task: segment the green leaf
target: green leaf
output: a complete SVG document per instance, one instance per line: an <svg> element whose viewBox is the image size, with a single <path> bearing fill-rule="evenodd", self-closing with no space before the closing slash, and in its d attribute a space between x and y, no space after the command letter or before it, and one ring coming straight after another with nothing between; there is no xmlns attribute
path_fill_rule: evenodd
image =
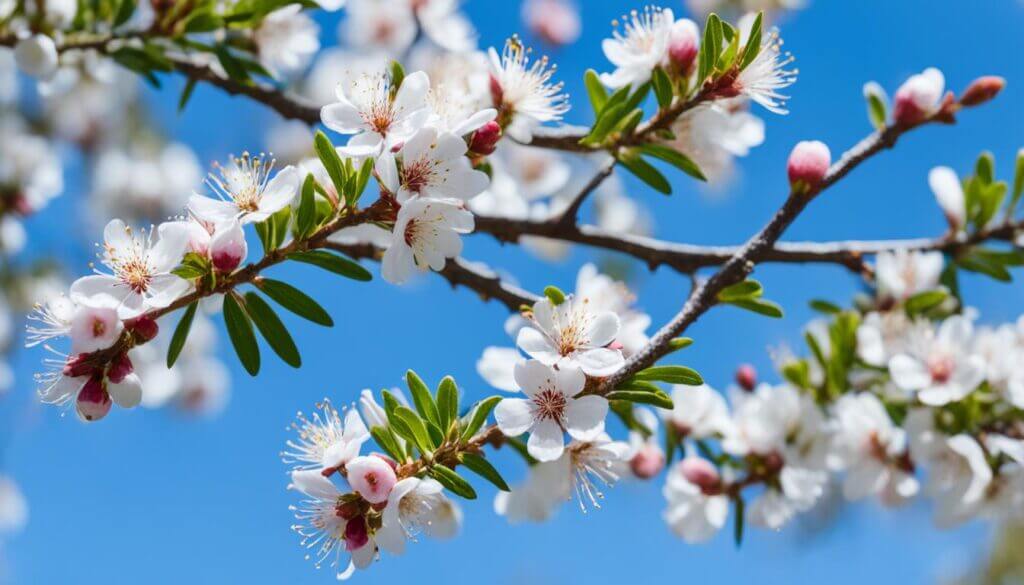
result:
<svg viewBox="0 0 1024 585"><path fill-rule="evenodd" d="M185 280L190 280L204 276L208 272L196 266L187 264L182 264L171 271L171 273Z"/></svg>
<svg viewBox="0 0 1024 585"><path fill-rule="evenodd" d="M994 179L995 173L994 165L995 165L994 157L991 153L986 151L980 155L976 162L975 174L983 183L988 184L992 183Z"/></svg>
<svg viewBox="0 0 1024 585"><path fill-rule="evenodd" d="M296 238L301 239L308 235L312 230L315 224L315 216L314 177L310 172L306 177L301 188L300 203L296 215L296 221L295 234Z"/></svg>
<svg viewBox="0 0 1024 585"><path fill-rule="evenodd" d="M243 366L250 375L255 376L260 370L260 356L252 324L238 302L237 297L234 293L224 295L223 312L225 324L232 344Z"/></svg>
<svg viewBox="0 0 1024 585"><path fill-rule="evenodd" d="M655 68L652 74L652 83L656 98L659 108L663 110L667 108L671 105L673 98L673 94L672 83L664 69L660 66Z"/></svg>
<svg viewBox="0 0 1024 585"><path fill-rule="evenodd" d="M198 306L198 302L192 302L186 309L181 319L178 323L172 336L168 350L166 364L168 369L172 367L177 360L183 348L186 341Z"/></svg>
<svg viewBox="0 0 1024 585"><path fill-rule="evenodd" d="M460 463L478 475L489 481L499 489L508 492L510 488L495 467L483 457L479 455L470 453L463 453L459 455Z"/></svg>
<svg viewBox="0 0 1024 585"><path fill-rule="evenodd" d="M249 73L241 62L224 46L222 45L216 47L214 51L225 72L233 80L244 83L248 83L250 79Z"/></svg>
<svg viewBox="0 0 1024 585"><path fill-rule="evenodd" d="M314 139L314 149L329 175L337 193L340 195L344 193L346 179L341 159L336 149L327 136L322 131L318 131Z"/></svg>
<svg viewBox="0 0 1024 585"><path fill-rule="evenodd" d="M261 291L284 308L301 317L323 326L332 327L334 323L330 316L318 303L301 291L285 282L264 278L255 283Z"/></svg>
<svg viewBox="0 0 1024 585"><path fill-rule="evenodd" d="M666 355L673 352L686 348L693 344L694 339L686 337L679 337L671 340L668 344L668 349Z"/></svg>
<svg viewBox="0 0 1024 585"><path fill-rule="evenodd" d="M178 104L178 111L179 113L183 112L187 104L191 97L197 82L196 78L189 78L184 87L180 96Z"/></svg>
<svg viewBox="0 0 1024 585"><path fill-rule="evenodd" d="M374 159L371 157L364 160L359 170L356 180L355 187L351 193L347 193L347 203L350 207L354 207L358 202L366 188L374 168Z"/></svg>
<svg viewBox="0 0 1024 585"><path fill-rule="evenodd" d="M264 338L278 356L289 365L296 368L301 367L301 358L297 348L290 334L280 319L269 305L254 292L248 292L245 296L248 314Z"/></svg>
<svg viewBox="0 0 1024 585"><path fill-rule="evenodd" d="M392 60L390 66L390 78L392 91L398 92L397 91L404 81L405 73L404 68L400 62L396 60Z"/></svg>
<svg viewBox="0 0 1024 585"><path fill-rule="evenodd" d="M641 105L651 91L651 82L645 82L638 87L637 89L624 104L627 111L632 111Z"/></svg>
<svg viewBox="0 0 1024 585"><path fill-rule="evenodd" d="M667 179L655 168L637 155L628 153L620 159L620 162L628 171L660 193L667 195L671 194L671 186Z"/></svg>
<svg viewBox="0 0 1024 585"><path fill-rule="evenodd" d="M916 294L908 298L904 304L904 308L907 313L912 316L922 314L938 306L942 303L949 297L949 293L945 290L940 288L935 290L925 291Z"/></svg>
<svg viewBox="0 0 1024 585"><path fill-rule="evenodd" d="M843 310L838 306L831 302L819 299L815 299L810 301L809 305L812 309L821 313L831 315L840 313Z"/></svg>
<svg viewBox="0 0 1024 585"><path fill-rule="evenodd" d="M398 406L394 410L393 414L405 427L408 432L406 438L412 441L423 455L429 458L431 455L433 446L426 426L422 418L414 412L406 407L402 406Z"/></svg>
<svg viewBox="0 0 1024 585"><path fill-rule="evenodd" d="M700 385L704 383L703 379L698 372L688 367L675 365L667 366L656 366L645 369L635 374L634 378L638 380L649 381L658 381L676 384L695 385Z"/></svg>
<svg viewBox="0 0 1024 585"><path fill-rule="evenodd" d="M601 112L608 100L608 95L597 73L592 69L588 69L584 75L584 82L592 108L596 116Z"/></svg>
<svg viewBox="0 0 1024 585"><path fill-rule="evenodd" d="M461 438L463 442L468 441L479 431L490 414L498 403L502 400L501 396L495 395L479 401L473 408L464 425L461 432Z"/></svg>
<svg viewBox="0 0 1024 585"><path fill-rule="evenodd" d="M956 260L957 265L961 268L973 272L984 274L1002 282L1010 282L1013 278L1003 264L984 254L973 249L968 252Z"/></svg>
<svg viewBox="0 0 1024 585"><path fill-rule="evenodd" d="M602 112L590 132L585 138L581 140L581 143L593 145L601 144L622 118L626 111L624 105L620 103L612 106L609 101L609 105Z"/></svg>
<svg viewBox="0 0 1024 585"><path fill-rule="evenodd" d="M425 382L411 369L406 372L406 382L413 400L417 412L427 420L440 427L440 421L437 406Z"/></svg>
<svg viewBox="0 0 1024 585"><path fill-rule="evenodd" d="M437 394L437 407L441 430L446 436L451 427L452 423L458 419L459 400L458 393L458 389L454 379L450 376L445 376L441 381L438 387Z"/></svg>
<svg viewBox="0 0 1024 585"><path fill-rule="evenodd" d="M345 277L364 282L372 279L370 272L356 262L341 255L321 250L310 250L312 251L296 252L288 255L288 259L313 265Z"/></svg>
<svg viewBox="0 0 1024 585"><path fill-rule="evenodd" d="M407 458L393 434L388 428L380 426L373 426L370 430L371 435L379 446L395 461L402 462Z"/></svg>
<svg viewBox="0 0 1024 585"><path fill-rule="evenodd" d="M429 475L435 479L451 492L464 498L470 500L476 499L477 495L475 491L469 483L456 472L444 466L437 465L430 468Z"/></svg>
<svg viewBox="0 0 1024 585"><path fill-rule="evenodd" d="M728 302L728 304L763 315L775 318L783 318L783 313L782 308L776 303L764 299L756 298L751 298L747 299L742 299Z"/></svg>
<svg viewBox="0 0 1024 585"><path fill-rule="evenodd" d="M552 305L557 306L561 305L566 299L564 292L557 287L553 286L547 286L544 290L544 295L548 298Z"/></svg>
<svg viewBox="0 0 1024 585"><path fill-rule="evenodd" d="M605 397L610 401L624 401L634 403L651 405L659 408L671 410L674 406L670 396L663 391L659 390L656 392L646 392L622 390L615 390L608 393Z"/></svg>
<svg viewBox="0 0 1024 585"><path fill-rule="evenodd" d="M752 63L759 53L761 49L763 22L763 12L758 12L750 32L749 38L743 50L743 57L740 63L740 70L744 70Z"/></svg>
<svg viewBox="0 0 1024 585"><path fill-rule="evenodd" d="M121 0L118 6L118 8L112 24L114 28L121 26L129 20L133 14L136 8L136 0Z"/></svg>
<svg viewBox="0 0 1024 585"><path fill-rule="evenodd" d="M757 281L752 279L748 279L741 282L729 286L722 290L718 294L718 299L723 302L730 302L738 300L760 297L763 293L763 286Z"/></svg>
<svg viewBox="0 0 1024 585"><path fill-rule="evenodd" d="M649 143L640 147L641 152L645 154L662 160L674 166L688 175L701 181L707 181L707 179L697 164L684 154L667 146L659 144Z"/></svg>
<svg viewBox="0 0 1024 585"><path fill-rule="evenodd" d="M1011 198L1009 206L1009 214L1012 216L1016 206L1024 192L1024 149L1021 149L1017 155L1015 163L1015 171Z"/></svg>
<svg viewBox="0 0 1024 585"><path fill-rule="evenodd" d="M868 112L869 120L874 127L878 130L882 130L886 127L888 118L887 107L880 96L871 92L866 97L868 104Z"/></svg>
<svg viewBox="0 0 1024 585"><path fill-rule="evenodd" d="M610 96L602 109L602 115L609 110L614 107L624 104L629 97L632 87L631 85L621 87Z"/></svg>

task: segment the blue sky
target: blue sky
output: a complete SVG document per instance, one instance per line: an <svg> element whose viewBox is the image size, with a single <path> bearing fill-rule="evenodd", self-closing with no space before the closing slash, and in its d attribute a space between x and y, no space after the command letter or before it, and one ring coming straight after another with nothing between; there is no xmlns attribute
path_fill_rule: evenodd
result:
<svg viewBox="0 0 1024 585"><path fill-rule="evenodd" d="M431 277L399 290L378 280L366 285L341 281L307 267L284 266L273 273L315 291L336 319L332 330L288 319L305 359L299 372L268 358L258 379L249 378L232 358L233 396L226 413L211 421L191 421L167 412L115 412L103 423L87 426L36 404L31 381L40 353L22 351L15 355L18 384L2 406L2 464L21 484L32 506L29 526L5 546L10 580L19 583L328 583L333 577L305 561L292 532L285 469L278 459L292 416L326 395L341 403L355 398L361 389L397 385L407 367L433 381L452 373L471 401L489 393L473 366L483 346L507 342L501 328L506 311ZM1013 1L863 0L856 2L810 0L811 7L782 21L786 47L796 55L801 78L792 89L791 114L783 118L764 112L769 140L740 163L740 175L726 194L709 200L689 181L673 174L676 193L667 199L627 179L628 192L645 202L656 216L658 237L697 243L738 243L765 222L785 196L785 156L798 140L819 138L839 153L869 132L860 86L873 78L891 91L910 74L938 65L956 91L980 74L997 73L1010 80L1005 93L991 106L965 113L957 126L923 128L822 196L786 235L791 239L887 238L938 235L945 225L925 182L928 169L942 163L966 172L982 149L992 150L1004 178L1024 135L1024 67L1019 56L1024 4ZM549 524L509 527L491 511L492 487L481 486L481 500L467 504L463 533L453 541L416 543L403 558L387 557L358 582L397 583L424 578L452 583L608 583L661 578L714 578L715 582L802 583L928 583L965 567L986 550L992 527L978 523L947 533L933 530L925 503L890 512L870 504L843 507L777 534L750 529L742 549L735 550L728 533L705 546L688 546L673 537L661 521L660 483L624 483L607 494L605 508L585 514L568 505ZM725 387L737 363L750 362L768 372L767 346L798 342L801 327L811 316L805 302L817 296L845 302L857 289L858 281L839 268L759 267L770 297L786 307L786 319L777 322L726 308L708 314L688 332L698 341L678 359L700 370L712 385ZM184 116L175 114L178 80L150 101L166 132L194 147L204 162L246 149L257 150L274 115L257 106L199 87ZM85 272L88 249L99 234L77 224L66 238L86 188L73 168L65 196L29 225L34 254L62 256L73 274ZM606 68L599 46L611 20L639 3L583 0L584 34L576 46L552 53L576 105L568 120L589 122L581 79L585 67ZM554 265L478 235L467 239L466 256L509 270L534 291L552 282L570 290L580 264L601 256L582 248ZM680 276L662 270L637 278L640 303L661 324L682 304L688 287ZM481 32L481 45L496 45L519 28L518 2L468 1L466 8ZM1007 321L1020 314L1021 288L969 279L968 297L988 321ZM510 479L521 476L516 460L498 455ZM334 44L334 18L324 18L323 42Z"/></svg>

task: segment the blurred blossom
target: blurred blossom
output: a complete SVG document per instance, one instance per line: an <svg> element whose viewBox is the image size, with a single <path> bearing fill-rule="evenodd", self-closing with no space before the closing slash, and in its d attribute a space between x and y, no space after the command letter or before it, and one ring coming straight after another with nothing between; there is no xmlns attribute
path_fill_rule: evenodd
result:
<svg viewBox="0 0 1024 585"><path fill-rule="evenodd" d="M528 0L523 4L522 13L523 21L532 32L547 43L557 46L572 44L579 38L582 28L579 9L573 2L566 0Z"/></svg>
<svg viewBox="0 0 1024 585"><path fill-rule="evenodd" d="M13 533L22 530L27 522L29 511L27 502L18 485L8 476L0 475L0 535Z"/></svg>
<svg viewBox="0 0 1024 585"><path fill-rule="evenodd" d="M191 192L200 187L203 177L202 169L196 156L188 147L180 143L170 143L152 148L140 147L129 150L111 149L102 152L96 162L92 177L91 198L98 221L117 216L133 220L160 220L172 215L181 213Z"/></svg>

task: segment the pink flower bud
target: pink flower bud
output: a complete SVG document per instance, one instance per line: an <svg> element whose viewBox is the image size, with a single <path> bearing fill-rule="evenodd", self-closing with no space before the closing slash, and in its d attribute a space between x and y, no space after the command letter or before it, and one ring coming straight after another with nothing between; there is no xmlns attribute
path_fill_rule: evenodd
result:
<svg viewBox="0 0 1024 585"><path fill-rule="evenodd" d="M385 502L397 481L395 470L383 459L373 456L361 456L353 459L346 464L347 478L350 485L361 497L372 504Z"/></svg>
<svg viewBox="0 0 1024 585"><path fill-rule="evenodd" d="M911 76L898 90L894 98L894 110L893 117L896 124L909 125L918 123L938 110L945 86L945 80L943 74L938 69L930 68L919 74Z"/></svg>
<svg viewBox="0 0 1024 585"><path fill-rule="evenodd" d="M976 106L991 100L1002 91L1006 83L1004 78L996 76L983 76L972 82L964 92L960 100L961 105L968 107Z"/></svg>
<svg viewBox="0 0 1024 585"><path fill-rule="evenodd" d="M126 352L122 352L114 358L109 367L107 374L108 379L114 383L121 383L127 375L134 372L133 365Z"/></svg>
<svg viewBox="0 0 1024 585"><path fill-rule="evenodd" d="M232 272L243 262L247 255L247 245L243 229L237 219L218 225L210 243L210 256L216 271L227 273Z"/></svg>
<svg viewBox="0 0 1024 585"><path fill-rule="evenodd" d="M344 534L345 546L346 550L350 552L363 547L369 542L369 538L365 518L366 517L360 516L349 520L346 524Z"/></svg>
<svg viewBox="0 0 1024 585"><path fill-rule="evenodd" d="M791 186L801 184L811 187L818 185L825 177L831 163L831 156L829 148L824 143L817 141L802 141L796 145L790 155L787 166L787 172Z"/></svg>
<svg viewBox="0 0 1024 585"><path fill-rule="evenodd" d="M502 136L502 131L501 127L497 122L492 120L484 125L473 133L469 146L469 151L482 155L490 155L495 151L496 147Z"/></svg>
<svg viewBox="0 0 1024 585"><path fill-rule="evenodd" d="M752 392L755 388L757 384L757 374L755 368L749 364L743 364L738 367L735 373L735 381L742 389L748 392Z"/></svg>
<svg viewBox="0 0 1024 585"><path fill-rule="evenodd" d="M159 331L159 327L156 321L148 316L144 315L126 322L125 323L126 328L139 340L143 342L147 342L155 338Z"/></svg>
<svg viewBox="0 0 1024 585"><path fill-rule="evenodd" d="M686 480L700 488L705 493L711 493L715 491L720 487L721 479L718 471L713 464L705 459L698 457L692 456L686 458L681 462L679 467L681 473Z"/></svg>
<svg viewBox="0 0 1024 585"><path fill-rule="evenodd" d="M631 470L636 477L642 479L649 479L658 475L664 467L666 462L665 453L655 444L645 443L630 461L630 466Z"/></svg>
<svg viewBox="0 0 1024 585"><path fill-rule="evenodd" d="M700 34L696 24L690 19L680 19L674 23L671 33L668 48L668 56L669 62L685 75L690 70L699 52L699 38Z"/></svg>
<svg viewBox="0 0 1024 585"><path fill-rule="evenodd" d="M97 368L88 359L88 355L84 354L79 354L68 359L61 373L67 377L79 377L93 374Z"/></svg>
<svg viewBox="0 0 1024 585"><path fill-rule="evenodd" d="M98 376L94 376L88 380L78 394L76 402L76 409L78 414L83 420L92 422L104 418L110 411L112 404L111 399L104 385L102 378Z"/></svg>

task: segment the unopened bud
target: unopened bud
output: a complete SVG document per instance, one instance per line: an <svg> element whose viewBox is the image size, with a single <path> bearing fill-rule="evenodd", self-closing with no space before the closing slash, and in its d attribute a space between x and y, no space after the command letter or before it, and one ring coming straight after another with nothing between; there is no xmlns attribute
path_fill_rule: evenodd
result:
<svg viewBox="0 0 1024 585"><path fill-rule="evenodd" d="M819 141L802 141L796 145L790 155L787 166L787 171L790 183L794 187L801 184L811 187L817 186L825 177L831 163L831 154L828 146Z"/></svg>
<svg viewBox="0 0 1024 585"><path fill-rule="evenodd" d="M104 418L110 411L112 404L111 399L104 385L101 377L97 376L93 376L86 383L80 391L77 397L76 404L76 410L78 414L83 420L92 422Z"/></svg>
<svg viewBox="0 0 1024 585"><path fill-rule="evenodd" d="M392 489L397 482L397 477L394 469L384 459L370 455L357 457L346 464L347 478L350 485L363 499L372 504L386 502Z"/></svg>
<svg viewBox="0 0 1024 585"><path fill-rule="evenodd" d="M919 74L911 76L898 90L894 98L893 118L897 124L910 125L922 122L928 116L936 112L939 108L945 86L945 80L943 74L938 69L930 68Z"/></svg>
<svg viewBox="0 0 1024 585"><path fill-rule="evenodd" d="M92 374L96 368L88 359L86 354L80 354L68 359L61 373L67 377L78 377Z"/></svg>
<svg viewBox="0 0 1024 585"><path fill-rule="evenodd" d="M713 464L705 459L698 457L692 456L684 459L680 464L680 471L686 480L700 488L706 494L715 492L720 487L721 479L718 471Z"/></svg>
<svg viewBox="0 0 1024 585"><path fill-rule="evenodd" d="M339 503L336 507L335 510L336 515L346 520L351 520L361 514L361 507L357 501L350 500Z"/></svg>
<svg viewBox="0 0 1024 585"><path fill-rule="evenodd" d="M474 153L482 155L489 155L494 152L502 136L502 131L501 127L497 122L492 120L481 127L473 133L469 146L469 150Z"/></svg>
<svg viewBox="0 0 1024 585"><path fill-rule="evenodd" d="M114 383L120 383L124 380L126 376L134 371L133 365L126 352L122 352L115 357L108 368L107 376L110 381Z"/></svg>
<svg viewBox="0 0 1024 585"><path fill-rule="evenodd" d="M697 25L690 19L680 19L674 23L671 33L668 48L668 57L671 64L680 72L684 74L689 72L699 52L699 39L700 35Z"/></svg>
<svg viewBox="0 0 1024 585"><path fill-rule="evenodd" d="M155 338L159 331L159 327L156 321L148 316L144 315L126 322L125 325L138 341L147 342Z"/></svg>
<svg viewBox="0 0 1024 585"><path fill-rule="evenodd" d="M976 106L991 100L1002 91L1006 83L1004 78L996 76L983 76L973 81L964 92L960 99L960 104L969 107Z"/></svg>
<svg viewBox="0 0 1024 585"><path fill-rule="evenodd" d="M658 475L665 466L666 460L664 452L656 445L647 443L630 459L630 468L632 472L637 478L644 479L649 479Z"/></svg>
<svg viewBox="0 0 1024 585"><path fill-rule="evenodd" d="M227 273L234 271L247 256L247 245L244 232L236 219L217 227L210 244L210 252L212 263L217 271Z"/></svg>
<svg viewBox="0 0 1024 585"><path fill-rule="evenodd" d="M742 364L737 369L735 373L735 381L742 389L748 392L752 392L755 388L757 384L757 374L755 368L749 364Z"/></svg>

